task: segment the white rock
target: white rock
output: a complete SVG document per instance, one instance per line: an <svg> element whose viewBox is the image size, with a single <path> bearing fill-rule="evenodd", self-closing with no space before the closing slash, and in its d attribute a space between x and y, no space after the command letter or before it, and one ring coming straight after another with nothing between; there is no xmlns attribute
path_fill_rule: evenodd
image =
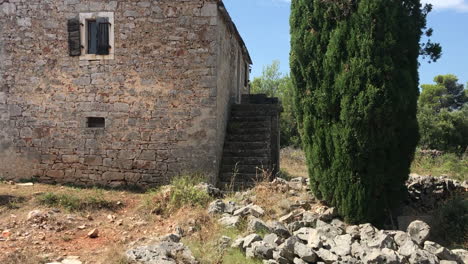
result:
<svg viewBox="0 0 468 264"><path fill-rule="evenodd" d="M304 244L300 243L301 242L296 242L294 246L294 253L298 256L303 260L307 262L314 262L317 260L317 256L313 250L309 247Z"/></svg>
<svg viewBox="0 0 468 264"><path fill-rule="evenodd" d="M258 233L265 232L270 232L270 229L266 223L259 219L255 217L250 217L247 228L248 233L249 232L254 232Z"/></svg>
<svg viewBox="0 0 468 264"><path fill-rule="evenodd" d="M238 216L225 216L218 220L218 221L220 224L226 227L237 227L239 225L240 221L240 217Z"/></svg>
<svg viewBox="0 0 468 264"><path fill-rule="evenodd" d="M252 234L247 236L243 239L243 243L242 247L245 249L250 246L253 242L261 241L262 239L259 235L255 234Z"/></svg>
<svg viewBox="0 0 468 264"><path fill-rule="evenodd" d="M320 248L316 253L320 259L322 259L325 263L330 264L328 263L333 263L337 262L338 258L338 256L334 254L330 251L323 248Z"/></svg>
<svg viewBox="0 0 468 264"><path fill-rule="evenodd" d="M334 241L335 243L335 248L334 246L331 250L338 255L343 256L349 255L351 252L352 238L350 234L344 234L346 235L342 235L335 237Z"/></svg>
<svg viewBox="0 0 468 264"><path fill-rule="evenodd" d="M413 241L420 245L429 237L430 231L430 226L424 222L419 220L418 220L411 222L407 229L407 232Z"/></svg>
<svg viewBox="0 0 468 264"><path fill-rule="evenodd" d="M264 215L264 211L260 206L256 205L252 205L250 208L250 214L254 216L255 217L262 217Z"/></svg>

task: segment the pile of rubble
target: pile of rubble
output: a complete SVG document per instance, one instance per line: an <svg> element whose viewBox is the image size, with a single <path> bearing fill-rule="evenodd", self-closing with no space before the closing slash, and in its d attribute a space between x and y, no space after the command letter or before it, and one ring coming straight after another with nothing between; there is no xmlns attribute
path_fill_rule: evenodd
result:
<svg viewBox="0 0 468 264"><path fill-rule="evenodd" d="M265 264L283 264L292 263L296 264L315 263L428 263L443 263L447 264L468 263L468 252L464 250L450 250L428 240L430 227L422 221L415 221L409 225L407 232L379 230L370 224L348 226L338 219L334 219L328 222L320 220L319 217L312 217L308 214L304 214L302 221L308 227L302 227L297 230L290 229L284 224L278 221L270 221L266 223L258 219L250 219L249 226L257 231L247 236L236 239L231 246L243 250L247 257L263 259ZM268 233L262 237L259 233Z"/></svg>
<svg viewBox="0 0 468 264"><path fill-rule="evenodd" d="M136 247L127 251L126 254L129 259L138 263L151 264L175 264L179 263L190 264L196 264L198 263L193 256L191 250L181 243L180 242L181 237L176 234L170 234L163 237L156 239L159 240L148 245Z"/></svg>
<svg viewBox="0 0 468 264"><path fill-rule="evenodd" d="M466 193L468 186L467 182L460 182L443 176L441 177L434 177L422 176L415 174L411 174L406 184L408 189L408 197L407 204L419 211L429 211L434 209L443 202L457 194L461 194Z"/></svg>
<svg viewBox="0 0 468 264"><path fill-rule="evenodd" d="M354 225L348 225L337 218L336 209L323 206L316 207L311 210L297 209L278 219L265 222L261 219L264 214L264 209L252 203L242 206L230 201L216 200L209 205L208 213L221 215L219 222L226 227L235 227L242 223L242 219L247 219L247 229L249 235L237 238L230 246L244 251L247 257L262 259L265 264L274 264L333 263L442 263L447 264L468 263L468 250L450 250L428 240L430 229L429 225L421 221L415 221L410 224L406 231L386 230L380 230L370 224ZM409 189L413 191L421 187L428 196L443 188L443 195L440 199L446 199L455 191L460 191L464 188L462 184L448 179L422 179L413 177ZM276 180L275 184L298 190L306 187L306 182L295 180L289 182L282 180Z"/></svg>
<svg viewBox="0 0 468 264"><path fill-rule="evenodd" d="M430 226L419 220L411 222L405 231L391 230L380 230L370 224L348 225L339 219L335 209L317 204L311 206L309 201L296 200L297 204L292 204L288 214L273 220L265 221L265 209L255 204L255 194L250 190L234 194L238 202L217 199L208 206L208 213L218 218L219 223L226 227L237 228L247 221L247 234L233 240L228 237L222 237L219 242L220 246L240 249L249 258L261 259L266 264L349 263L395 264L400 263L457 264L468 263L468 251L462 249L451 250L429 240ZM407 183L409 194L408 205L433 210L439 203L448 199L458 192L466 192L466 183L462 183L446 178L437 178L412 175ZM179 263L197 263L189 249L180 242L180 234L171 234L145 246L137 247L127 251L127 256L132 260L142 263L174 264ZM276 179L270 186L287 194L292 197L298 197L299 193L309 192L307 179L298 178L290 181ZM201 185L201 189L205 190L213 197L224 197L219 190L211 186Z"/></svg>

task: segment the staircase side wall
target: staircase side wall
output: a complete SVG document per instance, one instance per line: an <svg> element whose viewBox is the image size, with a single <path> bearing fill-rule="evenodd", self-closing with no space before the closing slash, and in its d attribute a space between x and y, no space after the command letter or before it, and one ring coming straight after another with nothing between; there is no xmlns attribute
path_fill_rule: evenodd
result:
<svg viewBox="0 0 468 264"><path fill-rule="evenodd" d="M217 74L217 98L216 102L217 108L217 119L216 123L217 129L216 141L217 149L217 162L218 166L221 166L222 155L228 121L230 116L230 106L234 103L240 103L240 98L243 91L245 92L246 88L244 87L246 74L245 73L249 65L247 61L243 56L241 47L236 37L233 36L234 32L231 31L224 18L220 15L217 22L218 28L218 47L217 66L216 70Z"/></svg>

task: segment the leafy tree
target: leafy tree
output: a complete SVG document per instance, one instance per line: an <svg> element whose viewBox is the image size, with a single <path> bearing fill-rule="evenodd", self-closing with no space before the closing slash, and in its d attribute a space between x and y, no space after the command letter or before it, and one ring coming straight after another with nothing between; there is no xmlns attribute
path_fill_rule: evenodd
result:
<svg viewBox="0 0 468 264"><path fill-rule="evenodd" d="M264 67L262 75L253 79L251 86L252 93L261 94L265 94L271 97L279 97L283 107L283 112L280 117L280 141L282 147L291 146L300 147L300 139L296 119L294 115L293 108L292 81L290 77L279 72L280 65L279 61L273 61L272 64Z"/></svg>
<svg viewBox="0 0 468 264"><path fill-rule="evenodd" d="M338 208L339 213L349 222L369 221L377 223L384 218L387 210L398 204L402 196L418 139L418 128L416 116L419 79L418 74L418 57L425 54L435 61L440 55L440 45L429 42L421 46L420 41L426 27L426 16L431 6L423 8L419 0L384 1L380 0L292 0L291 29L291 71L294 87L295 108L308 163L311 187L316 197Z"/></svg>
<svg viewBox="0 0 468 264"><path fill-rule="evenodd" d="M425 149L434 149L458 153L462 153L468 149L468 101L467 90L463 85L458 83L458 78L453 75L440 75L435 77L434 82L437 84L430 84L422 85L422 92L419 98L418 105L419 106L418 115L419 128L421 137L420 146Z"/></svg>
<svg viewBox="0 0 468 264"><path fill-rule="evenodd" d="M463 84L458 84L458 79L455 75L450 74L446 75L437 75L434 79L435 84L430 84L422 85L423 92L421 94L419 99L419 103L420 107L428 107L437 112L438 112L442 109L446 109L450 111L454 110L458 110L462 108L464 104L468 102L467 92L464 88Z"/></svg>
<svg viewBox="0 0 468 264"><path fill-rule="evenodd" d="M280 62L276 60L272 64L263 67L262 76L254 78L252 82L251 88L251 92L257 94L265 94L271 97L278 97L284 92L280 89L283 88L284 90L284 80L282 74L279 72Z"/></svg>

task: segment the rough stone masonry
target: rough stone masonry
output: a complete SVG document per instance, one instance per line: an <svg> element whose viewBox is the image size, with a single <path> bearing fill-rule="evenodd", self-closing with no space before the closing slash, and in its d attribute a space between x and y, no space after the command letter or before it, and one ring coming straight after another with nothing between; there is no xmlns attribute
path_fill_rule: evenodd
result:
<svg viewBox="0 0 468 264"><path fill-rule="evenodd" d="M13 179L36 177L45 182L112 185L157 185L166 183L174 176L183 173L201 172L210 176L214 182L219 169L230 104L239 102L242 93L249 93L247 80L251 60L244 44L221 1L215 0L0 0L0 178ZM86 21L80 25L82 46L81 56L71 56L69 52L69 34L67 24L69 19L105 14L112 18L110 48L112 56L85 56L92 40ZM93 119L103 123L93 127Z"/></svg>

